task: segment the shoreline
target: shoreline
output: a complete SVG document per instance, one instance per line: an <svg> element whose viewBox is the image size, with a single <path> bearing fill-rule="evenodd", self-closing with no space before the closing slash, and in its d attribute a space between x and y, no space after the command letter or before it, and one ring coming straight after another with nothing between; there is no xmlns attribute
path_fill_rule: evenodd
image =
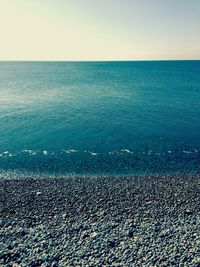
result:
<svg viewBox="0 0 200 267"><path fill-rule="evenodd" d="M63 178L40 178L12 179L0 179L0 239L4 242L0 243L0 263L4 266L19 264L14 266L157 266L198 266L199 259L197 255L198 231L199 219L198 215L199 189L200 174L163 174L136 176L70 176L69 179Z"/></svg>

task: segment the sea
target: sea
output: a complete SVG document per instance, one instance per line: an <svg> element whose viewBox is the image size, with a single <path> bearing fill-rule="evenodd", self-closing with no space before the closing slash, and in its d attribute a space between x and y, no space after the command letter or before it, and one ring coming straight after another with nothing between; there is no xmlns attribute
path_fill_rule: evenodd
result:
<svg viewBox="0 0 200 267"><path fill-rule="evenodd" d="M124 175L184 172L200 172L200 61L161 61L95 62L6 62L0 61L0 170L4 172L12 171L55 174L104 175Z"/></svg>

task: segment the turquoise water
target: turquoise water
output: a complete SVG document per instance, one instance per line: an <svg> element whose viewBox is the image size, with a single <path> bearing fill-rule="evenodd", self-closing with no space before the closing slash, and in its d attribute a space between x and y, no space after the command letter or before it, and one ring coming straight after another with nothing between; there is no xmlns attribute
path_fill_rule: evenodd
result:
<svg viewBox="0 0 200 267"><path fill-rule="evenodd" d="M122 174L144 172L199 171L200 165L200 61L155 61L153 62L0 62L0 169L7 170L19 169L18 170L70 173L85 173Z"/></svg>

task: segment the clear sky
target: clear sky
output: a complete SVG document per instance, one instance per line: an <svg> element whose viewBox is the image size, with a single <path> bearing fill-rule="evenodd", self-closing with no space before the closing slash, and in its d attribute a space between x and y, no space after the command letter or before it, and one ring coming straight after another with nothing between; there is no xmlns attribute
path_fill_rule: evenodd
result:
<svg viewBox="0 0 200 267"><path fill-rule="evenodd" d="M0 60L121 60L166 59L200 59L200 0L0 0Z"/></svg>

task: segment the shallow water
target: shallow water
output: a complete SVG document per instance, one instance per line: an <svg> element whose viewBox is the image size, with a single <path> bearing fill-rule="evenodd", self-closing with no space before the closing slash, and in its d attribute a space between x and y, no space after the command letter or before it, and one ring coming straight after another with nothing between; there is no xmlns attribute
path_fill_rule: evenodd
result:
<svg viewBox="0 0 200 267"><path fill-rule="evenodd" d="M0 62L0 169L6 170L13 169L32 171L90 174L102 173L107 174L122 174L144 172L199 171L200 165L200 61L157 61L153 62Z"/></svg>

